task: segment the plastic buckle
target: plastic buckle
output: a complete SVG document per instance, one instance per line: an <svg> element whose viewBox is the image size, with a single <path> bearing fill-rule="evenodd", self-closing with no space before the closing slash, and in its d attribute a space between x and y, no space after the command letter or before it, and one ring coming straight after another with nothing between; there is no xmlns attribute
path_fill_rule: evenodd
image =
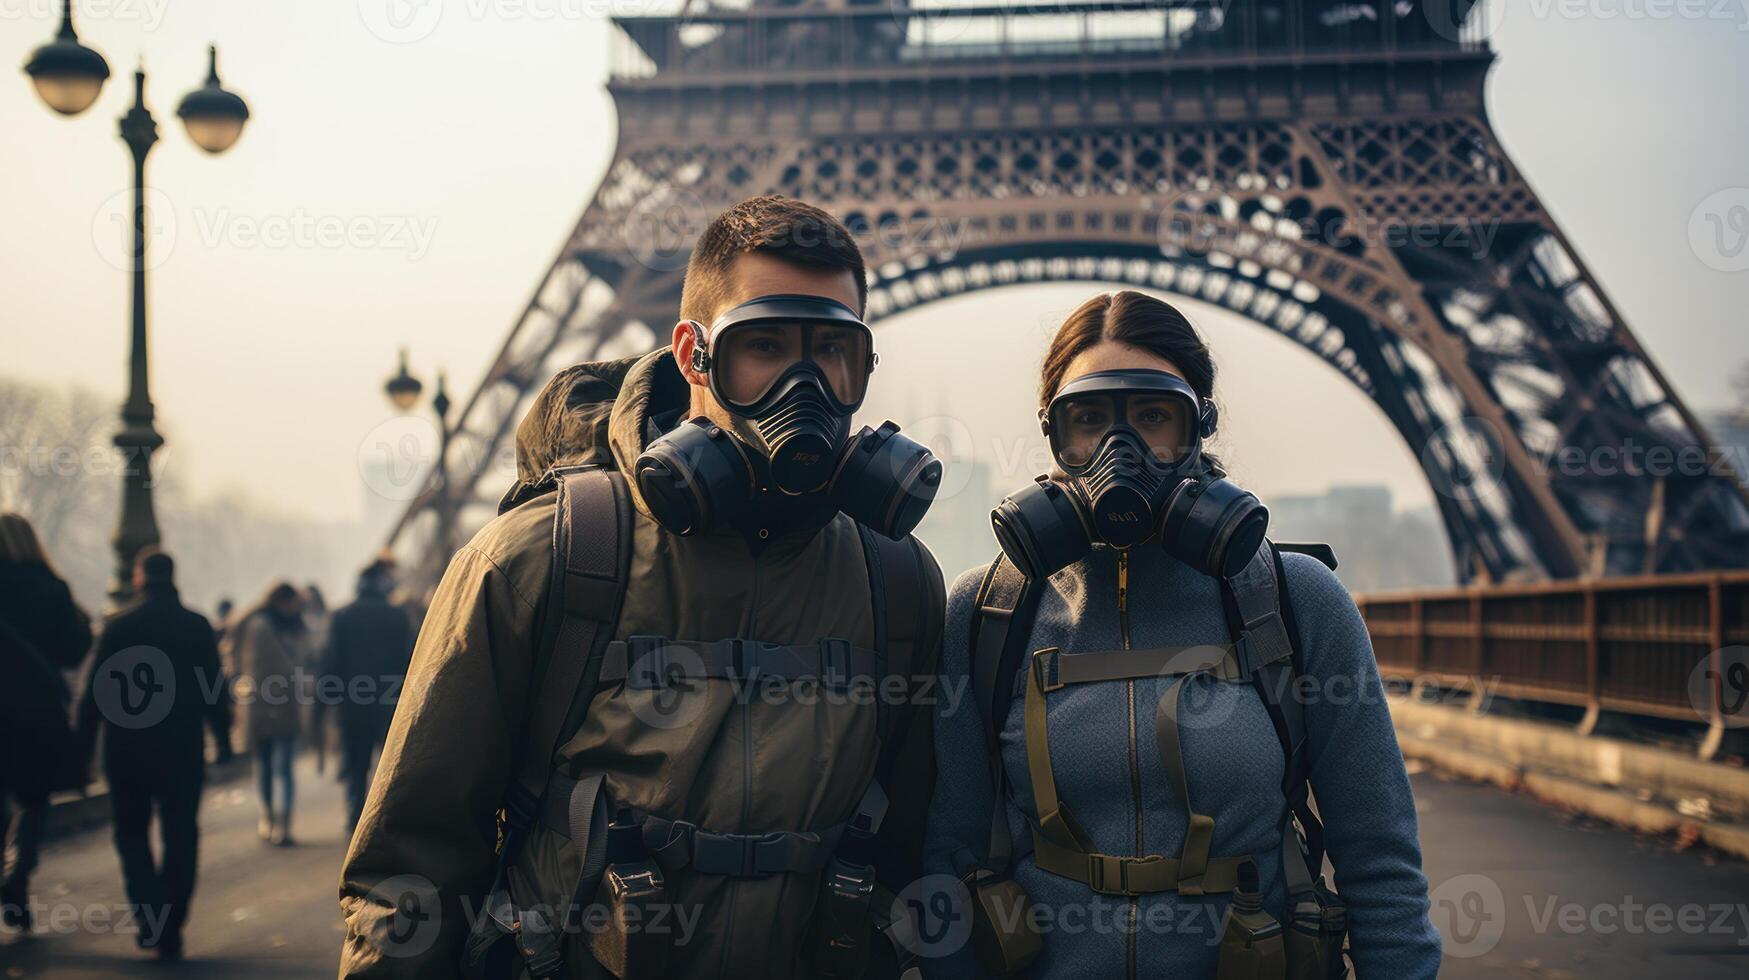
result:
<svg viewBox="0 0 1749 980"><path fill-rule="evenodd" d="M551 925L538 910L530 909L519 913L515 923L516 944L524 959L530 977L541 978L556 976L562 964L562 953Z"/></svg>
<svg viewBox="0 0 1749 980"><path fill-rule="evenodd" d="M1048 694L1066 686L1061 682L1058 668L1060 648L1045 648L1034 652L1032 656L1032 666L1039 685L1042 691Z"/></svg>
<svg viewBox="0 0 1749 980"><path fill-rule="evenodd" d="M693 866L702 873L744 878L765 877L785 870L784 833L772 832L760 835L720 834L699 830L693 837Z"/></svg>
<svg viewBox="0 0 1749 980"><path fill-rule="evenodd" d="M1100 854L1088 855L1088 885L1094 891L1102 894L1121 895L1126 894L1127 878L1127 868L1124 859L1115 856ZM1115 888L1108 885L1115 878Z"/></svg>
<svg viewBox="0 0 1749 980"><path fill-rule="evenodd" d="M820 672L820 679L823 684L837 690L849 689L854 680L851 674L851 645L848 640L830 637L819 640Z"/></svg>
<svg viewBox="0 0 1749 980"><path fill-rule="evenodd" d="M667 650L667 639L659 636L631 636L626 641L627 673L627 687L640 690L652 690L665 688L669 681L669 669L672 662Z"/></svg>

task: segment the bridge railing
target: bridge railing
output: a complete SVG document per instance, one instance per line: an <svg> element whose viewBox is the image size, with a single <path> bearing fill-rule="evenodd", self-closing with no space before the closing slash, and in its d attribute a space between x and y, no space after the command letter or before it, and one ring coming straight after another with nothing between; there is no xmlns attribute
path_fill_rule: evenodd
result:
<svg viewBox="0 0 1749 980"><path fill-rule="evenodd" d="M616 82L662 76L698 76L753 81L759 73L922 68L987 61L1065 62L1093 67L1125 60L1198 64L1268 57L1410 52L1486 51L1486 10L1471 12L1462 24L1443 23L1470 9L1470 0L1437 0L1433 8L1368 0L1340 3L1316 0L1006 0L917 0L907 5L894 0L826 10L754 5L742 9L716 8L675 15L616 17L610 74Z"/></svg>
<svg viewBox="0 0 1749 980"><path fill-rule="evenodd" d="M1463 688L1507 697L1586 708L1588 724L1603 710L1709 724L1716 730L1729 721L1749 720L1743 658L1729 648L1749 645L1749 571L1469 588L1356 596L1371 635L1380 669L1386 677Z"/></svg>

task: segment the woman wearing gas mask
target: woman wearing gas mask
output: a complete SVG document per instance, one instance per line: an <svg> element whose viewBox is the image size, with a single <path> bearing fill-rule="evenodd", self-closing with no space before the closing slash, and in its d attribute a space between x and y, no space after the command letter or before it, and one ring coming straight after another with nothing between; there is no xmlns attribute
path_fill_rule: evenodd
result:
<svg viewBox="0 0 1749 980"><path fill-rule="evenodd" d="M1057 469L1003 501L991 517L1003 554L990 566L962 574L949 597L943 655L943 689L971 692L936 708L937 785L929 822L925 882L950 896L924 895L920 908L953 911L919 926L933 976L1192 977L1305 980L1348 976L1402 980L1436 976L1441 943L1430 923L1413 800L1363 621L1326 562L1329 549L1277 547L1266 540L1267 512L1255 497L1231 483L1203 443L1217 430L1211 353L1179 310L1139 293L1121 292L1088 300L1059 329L1043 362L1040 417Z"/></svg>

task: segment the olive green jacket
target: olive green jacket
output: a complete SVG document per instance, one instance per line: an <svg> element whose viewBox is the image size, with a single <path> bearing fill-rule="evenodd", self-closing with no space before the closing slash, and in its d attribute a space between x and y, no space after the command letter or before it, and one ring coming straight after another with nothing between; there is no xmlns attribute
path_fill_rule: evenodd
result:
<svg viewBox="0 0 1749 980"><path fill-rule="evenodd" d="M449 565L426 617L378 770L343 869L340 893L346 924L341 977L457 977L462 944L494 876L500 810L528 722L531 676L545 612L553 539L554 494L546 493L515 506L484 527ZM559 752L571 774L603 773L609 799L726 834L812 829L847 818L871 779L878 748L874 708L749 705L721 691L699 700L685 726L645 726L633 693L610 685L598 691L582 728ZM740 531L724 530L681 539L656 525L635 489L629 586L615 636L656 635L682 639L750 638L792 645L838 636L864 648L875 646L870 586L856 525L837 514L823 527L773 534L756 556ZM698 910L675 975L778 978L804 976L805 930L815 902L818 873L748 879L683 875L670 883L673 898ZM685 389L667 349L642 358L626 374L610 413L599 420L615 466L629 474L651 431L650 414L682 406ZM898 751L882 845L915 860L934 776L928 705L894 714ZM410 922L395 912L410 890L435 905ZM939 635L925 638L916 675L936 673ZM919 545L935 604L942 603L939 569Z"/></svg>

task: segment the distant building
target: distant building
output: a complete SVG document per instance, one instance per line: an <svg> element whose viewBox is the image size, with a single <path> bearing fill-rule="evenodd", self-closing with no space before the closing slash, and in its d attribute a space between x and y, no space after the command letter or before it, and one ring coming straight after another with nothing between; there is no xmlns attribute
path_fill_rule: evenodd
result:
<svg viewBox="0 0 1749 980"><path fill-rule="evenodd" d="M1733 469L1742 485L1749 486L1749 409L1706 413L1702 420L1714 444L1714 449Z"/></svg>
<svg viewBox="0 0 1749 980"><path fill-rule="evenodd" d="M1339 559L1338 577L1353 591L1362 592L1448 585L1456 582L1449 543L1437 512L1428 508L1395 513L1392 492L1383 485L1334 486L1327 494L1270 497L1263 500L1271 514L1270 536L1278 542L1314 542L1331 544Z"/></svg>

